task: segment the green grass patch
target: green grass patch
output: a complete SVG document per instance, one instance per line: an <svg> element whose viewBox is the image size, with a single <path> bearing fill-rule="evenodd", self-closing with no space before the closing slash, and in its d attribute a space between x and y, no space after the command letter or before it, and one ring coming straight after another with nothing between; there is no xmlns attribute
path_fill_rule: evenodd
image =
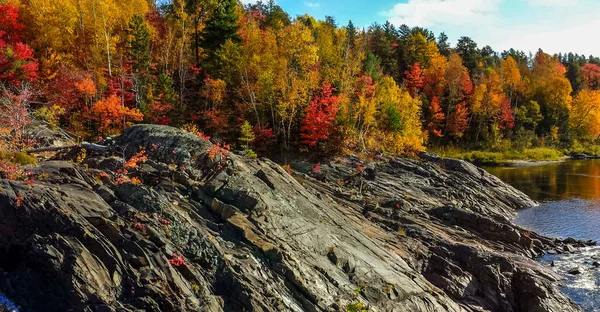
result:
<svg viewBox="0 0 600 312"><path fill-rule="evenodd" d="M434 149L430 151L437 154L442 157L462 159L480 165L495 165L517 160L532 161L546 161L559 160L564 156L562 152L556 149L548 148L537 148L525 149L522 151L511 150L503 151L466 151L454 148L444 148L442 149Z"/></svg>

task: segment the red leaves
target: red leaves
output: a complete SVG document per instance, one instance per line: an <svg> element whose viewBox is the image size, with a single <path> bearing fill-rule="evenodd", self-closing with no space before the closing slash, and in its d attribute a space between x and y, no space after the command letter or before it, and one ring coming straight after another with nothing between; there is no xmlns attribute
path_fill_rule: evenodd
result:
<svg viewBox="0 0 600 312"><path fill-rule="evenodd" d="M325 83L321 91L320 95L316 96L306 109L306 117L302 120L301 135L302 143L310 147L316 146L319 141L327 140L332 131L333 123L339 110L339 97L331 94L336 90L328 83Z"/></svg>
<svg viewBox="0 0 600 312"><path fill-rule="evenodd" d="M227 131L228 119L226 115L219 109L214 108L204 112L204 118L205 124L204 128L210 132L208 133L224 133Z"/></svg>
<svg viewBox="0 0 600 312"><path fill-rule="evenodd" d="M321 171L320 167L320 163L321 162L317 163L313 166L312 171L314 173L320 173Z"/></svg>
<svg viewBox="0 0 600 312"><path fill-rule="evenodd" d="M411 66L409 71L405 71L405 77L404 81L406 85L411 96L414 97L418 91L422 89L424 85L424 78L423 70L420 66L420 62L417 62Z"/></svg>
<svg viewBox="0 0 600 312"><path fill-rule="evenodd" d="M112 77L108 82L108 93L109 97L115 97L119 98L123 105L130 108L135 107L135 93L132 91L134 87L132 80L126 77Z"/></svg>
<svg viewBox="0 0 600 312"><path fill-rule="evenodd" d="M18 21L19 15L19 9L10 3L8 4L0 5L0 37L7 43L11 45L23 40L22 36L24 32L23 31L25 27Z"/></svg>
<svg viewBox="0 0 600 312"><path fill-rule="evenodd" d="M597 90L600 89L600 66L590 63L586 63L585 65L581 67L582 75L587 87L593 90Z"/></svg>
<svg viewBox="0 0 600 312"><path fill-rule="evenodd" d="M219 156L221 158L226 158L228 153L231 147L227 144L213 144L209 150L208 154L208 158L212 160Z"/></svg>
<svg viewBox="0 0 600 312"><path fill-rule="evenodd" d="M26 196L22 193L19 192L18 191L17 196L15 203L16 206L19 207L23 204L25 197Z"/></svg>
<svg viewBox="0 0 600 312"><path fill-rule="evenodd" d="M22 42L22 37L24 26L18 20L19 16L19 12L18 8L10 4L0 5L0 80L4 80L14 85L19 85L21 81L35 81L38 77L38 63L33 61L34 55L33 50L28 46Z"/></svg>
<svg viewBox="0 0 600 312"><path fill-rule="evenodd" d="M364 172L364 166L361 164L360 164L354 169L356 169L355 171L355 175L362 175Z"/></svg>
<svg viewBox="0 0 600 312"><path fill-rule="evenodd" d="M3 138L9 145L9 149L19 150L32 143L29 137L26 133L25 128L31 123L30 108L29 102L33 99L33 92L26 85L16 93L0 87L2 91L0 95L0 124L8 129L8 133Z"/></svg>
<svg viewBox="0 0 600 312"><path fill-rule="evenodd" d="M182 265L187 265L187 261L184 259L182 255L177 253L173 253L173 256L170 260L169 258L169 263L174 266L178 267Z"/></svg>
<svg viewBox="0 0 600 312"><path fill-rule="evenodd" d="M154 124L167 125L171 123L172 119L169 115L175 107L172 104L164 103L160 101L156 101L152 100L148 105L148 113L146 117L151 120Z"/></svg>
<svg viewBox="0 0 600 312"><path fill-rule="evenodd" d="M145 229L145 225L144 225L140 222L136 222L138 223L135 223L133 227L135 228L133 229L139 230L141 231Z"/></svg>
<svg viewBox="0 0 600 312"><path fill-rule="evenodd" d="M510 101L508 99L504 99L500 104L499 126L499 130L511 129L514 127L515 123L514 124L515 118L511 109Z"/></svg>
<svg viewBox="0 0 600 312"><path fill-rule="evenodd" d="M265 152L269 150L269 146L275 142L276 136L273 132L273 130L266 125L259 127L259 125L255 125L253 129L255 139L252 143L256 151Z"/></svg>

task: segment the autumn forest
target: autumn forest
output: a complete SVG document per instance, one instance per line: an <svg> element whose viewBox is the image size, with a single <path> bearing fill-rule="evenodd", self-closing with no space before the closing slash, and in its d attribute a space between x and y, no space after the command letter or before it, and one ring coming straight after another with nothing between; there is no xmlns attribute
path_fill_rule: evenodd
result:
<svg viewBox="0 0 600 312"><path fill-rule="evenodd" d="M438 149L449 146L475 150L550 148L576 151L595 146L600 137L600 58L569 53L549 55L540 50L533 54L512 50L499 52L463 36L453 47L444 33L436 34L424 28L375 24L365 29L330 17L319 21L308 15L291 17L272 1L244 6L236 0L178 0L164 1L142 0L0 0L0 114L2 146L9 149L20 149L31 144L24 130L33 120L64 129L86 140L96 140L119 133L128 125L141 122L172 125L211 139L236 145L250 155L269 155L297 151L326 155L354 152L362 153L413 154L427 148Z"/></svg>

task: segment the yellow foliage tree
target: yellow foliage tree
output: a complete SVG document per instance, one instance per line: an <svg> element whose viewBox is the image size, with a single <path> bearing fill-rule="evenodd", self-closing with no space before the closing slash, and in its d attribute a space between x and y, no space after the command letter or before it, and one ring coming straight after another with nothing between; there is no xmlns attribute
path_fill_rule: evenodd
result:
<svg viewBox="0 0 600 312"><path fill-rule="evenodd" d="M577 94L572 103L572 108L570 114L570 122L571 128L577 131L578 135L585 138L591 138L595 140L600 137L600 91L584 89Z"/></svg>
<svg viewBox="0 0 600 312"><path fill-rule="evenodd" d="M426 141L427 134L422 130L421 115L421 101L417 99L412 98L407 90L401 89L391 77L385 77L379 83L375 92L375 98L379 119L378 127L380 131L385 131L385 135L384 146L385 150L394 153L409 153L423 150L423 145Z"/></svg>

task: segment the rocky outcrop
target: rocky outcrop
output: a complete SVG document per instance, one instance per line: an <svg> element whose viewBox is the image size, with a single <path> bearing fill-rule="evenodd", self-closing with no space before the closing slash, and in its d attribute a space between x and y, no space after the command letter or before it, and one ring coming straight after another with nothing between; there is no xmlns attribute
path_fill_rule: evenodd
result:
<svg viewBox="0 0 600 312"><path fill-rule="evenodd" d="M309 164L296 164L293 176L271 160L243 158L188 133L167 127L140 125L127 129L120 137L104 142L112 151L104 154L74 150L57 155L56 159L25 168L35 181L0 180L0 291L26 311L358 311L362 308L374 311L579 311L578 307L553 286L558 277L532 260L546 249L560 249L555 241L525 231L509 223L515 209L536 204L521 193L482 170L464 162L423 155L421 160L381 159L365 165L350 156L322 166L320 172L311 172ZM141 159L138 163L125 165L133 156ZM148 160L138 151L145 150Z"/></svg>

